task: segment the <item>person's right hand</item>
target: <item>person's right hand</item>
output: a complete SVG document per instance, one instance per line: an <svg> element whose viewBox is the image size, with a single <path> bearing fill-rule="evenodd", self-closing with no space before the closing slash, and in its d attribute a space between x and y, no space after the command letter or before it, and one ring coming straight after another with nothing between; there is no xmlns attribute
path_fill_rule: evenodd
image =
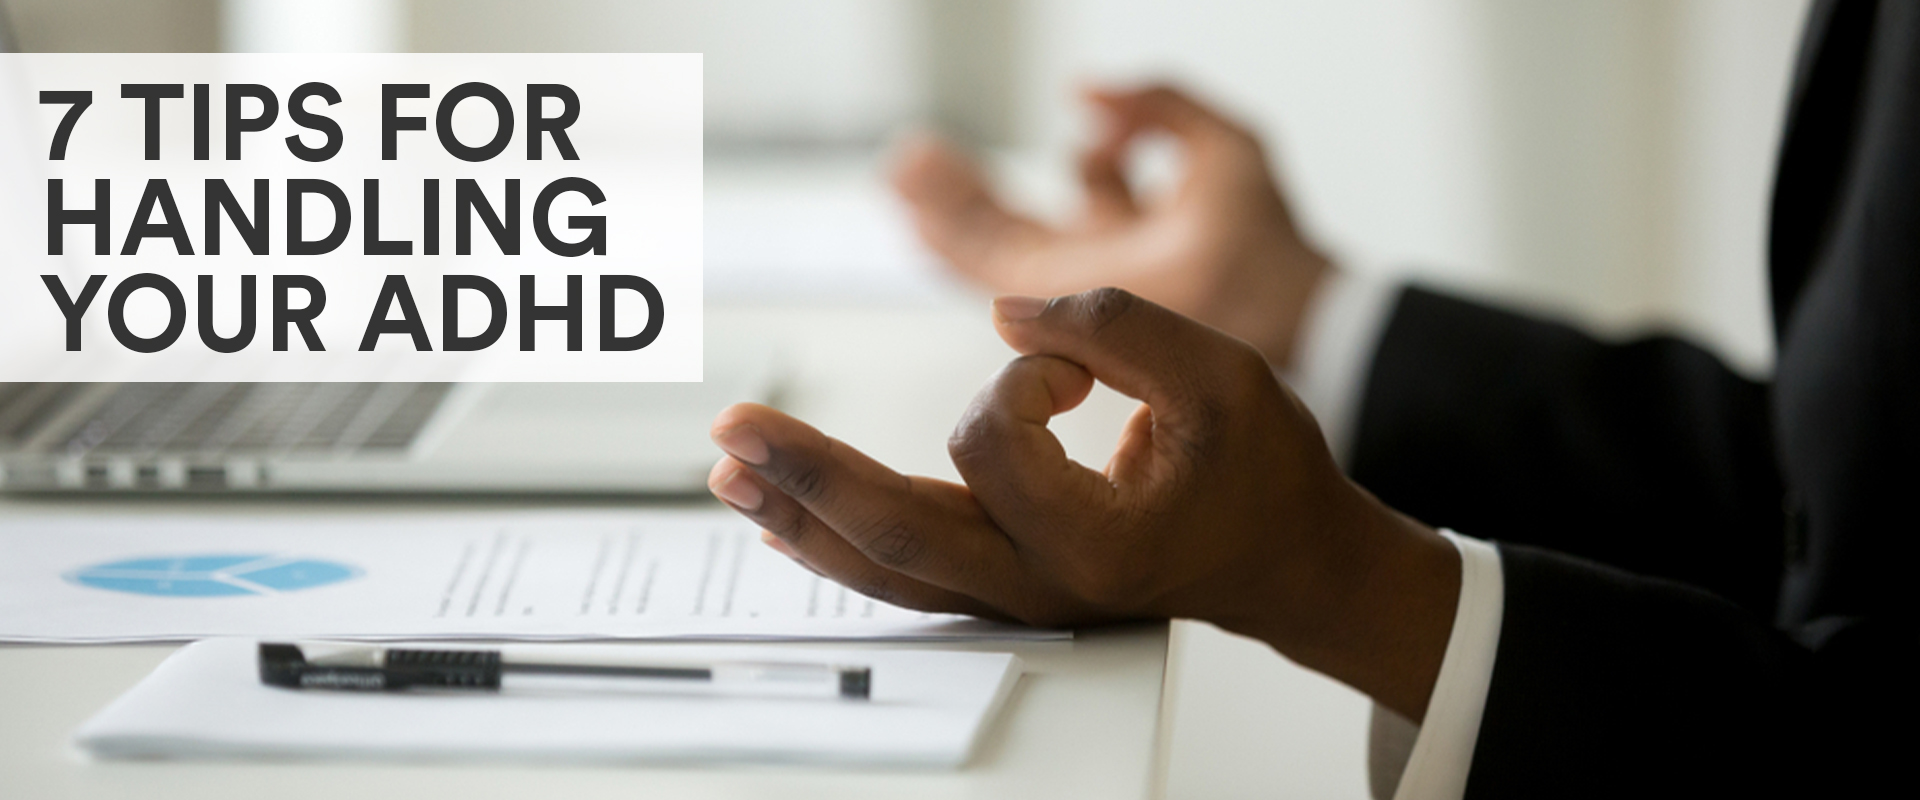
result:
<svg viewBox="0 0 1920 800"><path fill-rule="evenodd" d="M1106 118L1105 134L1080 159L1087 200L1083 218L1064 228L1052 228L1008 211L997 201L974 165L932 136L915 139L903 147L894 169L894 183L909 205L922 239L957 271L998 293L1055 297L1103 286L1118 286L1254 344L1272 365L1289 364L1299 321L1330 262L1302 239L1274 182L1260 143L1250 132L1176 90L1156 87L1141 90L1088 92L1087 98ZM1186 174L1170 196L1147 203L1134 196L1121 169L1126 149L1137 136L1154 130L1172 134L1184 151Z"/></svg>

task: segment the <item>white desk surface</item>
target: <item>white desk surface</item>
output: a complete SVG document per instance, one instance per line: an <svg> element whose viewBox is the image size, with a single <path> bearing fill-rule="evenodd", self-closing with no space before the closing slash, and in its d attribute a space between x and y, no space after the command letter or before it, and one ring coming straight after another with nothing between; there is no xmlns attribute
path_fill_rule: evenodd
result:
<svg viewBox="0 0 1920 800"><path fill-rule="evenodd" d="M211 797L338 798L423 797L908 797L1157 797L1165 780L1169 627L1156 624L1083 632L1072 643L999 643L936 646L1013 651L1025 660L1026 673L973 760L957 772L857 771L807 768L654 766L582 767L544 765L203 762L88 762L71 747L68 737L82 721L141 678L174 648L166 646L0 646L0 797L205 798ZM779 342L792 384L780 403L835 436L904 471L953 478L944 440L974 392L1013 355L992 334L985 301L964 307L919 305L896 308L735 308L708 306L708 337L746 336ZM495 500L468 502L370 499L213 501L108 499L67 500L0 499L0 513L85 514L100 510L157 514L341 512L376 514L395 507L555 507L553 501ZM1104 390L1054 426L1071 454L1089 464L1102 465L1132 403Z"/></svg>

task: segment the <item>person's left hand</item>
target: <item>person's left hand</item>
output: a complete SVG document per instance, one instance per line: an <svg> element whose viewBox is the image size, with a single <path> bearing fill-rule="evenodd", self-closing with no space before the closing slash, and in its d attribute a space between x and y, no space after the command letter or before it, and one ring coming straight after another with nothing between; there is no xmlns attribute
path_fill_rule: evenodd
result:
<svg viewBox="0 0 1920 800"><path fill-rule="evenodd" d="M883 602L924 610L962 613L1052 627L1146 618L1198 617L1267 641L1286 654L1367 691L1408 717L1419 719L1446 643L1459 567L1454 548L1431 531L1389 510L1339 473L1312 419L1252 346L1122 291L1105 289L1055 299L1003 298L995 304L996 328L1021 354L981 392L951 438L948 448L966 485L902 475L810 427L763 405L734 405L715 420L714 439L729 455L714 466L709 483L716 495L767 530L766 542L816 571ZM1104 474L1072 462L1046 426L1050 417L1079 405L1096 379L1142 401Z"/></svg>

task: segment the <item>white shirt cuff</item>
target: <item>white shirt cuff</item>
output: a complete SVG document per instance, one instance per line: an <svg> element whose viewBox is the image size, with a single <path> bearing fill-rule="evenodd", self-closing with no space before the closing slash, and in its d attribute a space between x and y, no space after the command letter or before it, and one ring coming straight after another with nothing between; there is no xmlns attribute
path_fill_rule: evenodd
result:
<svg viewBox="0 0 1920 800"><path fill-rule="evenodd" d="M1490 543L1441 530L1460 552L1462 565L1461 589L1446 653L1424 717L1393 795L1394 800L1458 800L1463 797L1495 660L1504 605L1504 579L1498 550ZM1332 454L1344 468L1350 459L1369 367L1400 290L1400 282L1375 273L1341 270L1330 275L1306 310L1290 368L1279 375L1316 417Z"/></svg>
<svg viewBox="0 0 1920 800"><path fill-rule="evenodd" d="M1440 531L1461 552L1462 578L1459 599L1446 653L1419 732L1393 798L1397 800L1459 800L1464 794L1496 656L1504 605L1504 579L1499 553L1492 544L1444 530Z"/></svg>
<svg viewBox="0 0 1920 800"><path fill-rule="evenodd" d="M1279 375L1316 417L1333 457L1345 468L1358 424L1359 406L1372 357L1398 294L1399 282L1377 274L1338 270L1327 276L1304 312L1291 366Z"/></svg>

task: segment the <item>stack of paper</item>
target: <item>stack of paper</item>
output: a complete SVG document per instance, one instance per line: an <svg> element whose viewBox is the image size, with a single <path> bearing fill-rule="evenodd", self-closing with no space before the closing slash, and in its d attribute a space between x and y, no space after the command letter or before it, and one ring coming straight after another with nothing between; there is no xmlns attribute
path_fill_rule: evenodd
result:
<svg viewBox="0 0 1920 800"><path fill-rule="evenodd" d="M759 543L757 529L729 513L653 512L484 514L314 518L267 517L20 519L0 521L0 641L45 642L179 641L214 636L321 638L708 639L1066 639L1070 633L1001 625L961 616L925 614L878 603L814 575Z"/></svg>
<svg viewBox="0 0 1920 800"><path fill-rule="evenodd" d="M694 761L739 760L881 766L953 767L963 763L1019 676L1018 660L1009 654L894 650L805 650L739 645L523 645L507 647L508 658L544 660L629 658L644 660L735 659L814 660L872 666L872 700L721 697L636 693L368 693L270 688L259 683L255 640L218 638L190 645L166 660L156 671L81 727L75 741L95 756L108 758L203 757L354 758L402 759L449 758L591 761Z"/></svg>

